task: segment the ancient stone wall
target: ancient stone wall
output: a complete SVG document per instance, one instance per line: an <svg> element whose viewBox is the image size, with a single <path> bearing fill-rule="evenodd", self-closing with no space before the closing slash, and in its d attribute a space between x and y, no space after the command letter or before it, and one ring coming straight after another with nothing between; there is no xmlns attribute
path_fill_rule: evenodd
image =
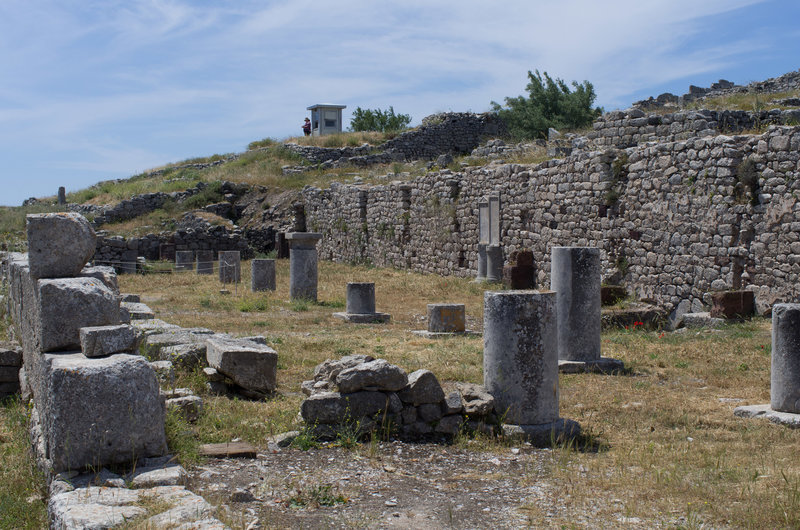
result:
<svg viewBox="0 0 800 530"><path fill-rule="evenodd" d="M325 235L318 246L321 258L339 261L362 261L444 275L473 276L476 270L478 234L477 201L491 192L501 193L501 235L505 255L522 248L534 250L539 287L548 287L551 246L595 246L601 249L604 280L624 282L638 297L649 298L672 310L701 309L711 289L740 288L755 290L759 310L764 311L774 302L797 297L800 260L800 127L775 127L758 136L715 136L633 147L624 150L586 151L534 166L510 164L467 168L462 172L439 171L411 181L375 186L336 185L326 190L304 189L308 227ZM358 206L366 194L366 211Z"/></svg>
<svg viewBox="0 0 800 530"><path fill-rule="evenodd" d="M699 136L711 136L719 134L733 134L769 125L800 124L800 110L785 110L775 109L767 111L754 112L729 110L717 111L712 110L684 111L664 115L648 114L639 109L631 109L627 111L615 111L605 114L594 122L592 131L587 134L589 147L594 148L612 147L624 148L651 141L677 141ZM585 141L578 138L579 143Z"/></svg>

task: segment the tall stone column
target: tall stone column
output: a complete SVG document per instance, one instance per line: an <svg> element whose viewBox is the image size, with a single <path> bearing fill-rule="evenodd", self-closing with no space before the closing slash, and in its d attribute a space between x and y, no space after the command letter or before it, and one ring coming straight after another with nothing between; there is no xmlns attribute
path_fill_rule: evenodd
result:
<svg viewBox="0 0 800 530"><path fill-rule="evenodd" d="M286 234L286 239L289 243L290 249L289 255L290 259L290 298L295 299L305 299L317 301L318 274L317 264L318 260L318 253L316 247L317 242L322 238L322 234L313 232L291 232Z"/></svg>
<svg viewBox="0 0 800 530"><path fill-rule="evenodd" d="M553 247L551 253L551 290L556 292L557 303L558 347L558 360L583 361L595 361L601 358L601 298L600 294L601 274L599 249L588 247Z"/></svg>
<svg viewBox="0 0 800 530"><path fill-rule="evenodd" d="M507 425L502 428L510 435L521 436L538 445L546 445L553 439L576 435L580 429L577 423L558 418L558 345L556 305L556 294L552 292L522 291L500 291L484 293L484 384L487 390L495 398L495 409Z"/></svg>

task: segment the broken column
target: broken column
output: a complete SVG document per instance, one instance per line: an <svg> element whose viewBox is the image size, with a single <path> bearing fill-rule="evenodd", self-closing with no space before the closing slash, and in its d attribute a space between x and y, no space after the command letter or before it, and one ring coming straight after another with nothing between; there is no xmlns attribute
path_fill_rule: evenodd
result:
<svg viewBox="0 0 800 530"><path fill-rule="evenodd" d="M334 317L342 319L348 322L359 323L384 323L390 321L390 315L385 313L379 313L375 311L375 287L374 283L359 282L360 283L348 283L346 293L346 312L342 313L340 312L334 313Z"/></svg>
<svg viewBox="0 0 800 530"><path fill-rule="evenodd" d="M196 250L196 274L212 275L214 271L214 250Z"/></svg>
<svg viewBox="0 0 800 530"><path fill-rule="evenodd" d="M221 283L239 283L241 278L241 274L240 251L219 251L219 279Z"/></svg>
<svg viewBox="0 0 800 530"><path fill-rule="evenodd" d="M773 422L796 428L800 427L800 303L783 303L774 305L772 309L772 331L770 403L737 407L734 411L735 415L741 417L763 417Z"/></svg>
<svg viewBox="0 0 800 530"><path fill-rule="evenodd" d="M184 251L175 251L175 271L192 271L194 268L194 259L195 261L194 251L188 250L189 251L182 250Z"/></svg>
<svg viewBox="0 0 800 530"><path fill-rule="evenodd" d="M558 414L558 338L556 304L556 292L501 291L484 293L484 385L495 400L495 412L506 421L502 428L507 435L524 437L536 445L548 445L554 440L577 435L581 429L575 421L561 419Z"/></svg>
<svg viewBox="0 0 800 530"><path fill-rule="evenodd" d="M276 289L276 272L274 259L253 259L251 262L251 290L254 292L264 291L268 290L273 291Z"/></svg>
<svg viewBox="0 0 800 530"><path fill-rule="evenodd" d="M318 272L317 268L318 256L316 244L322 237L322 233L310 232L292 232L285 234L290 246L290 298L295 299L304 299L317 301Z"/></svg>
<svg viewBox="0 0 800 530"><path fill-rule="evenodd" d="M584 371L610 372L623 369L623 363L618 360L601 357L601 283L600 252L598 248L584 247L553 247L551 255L551 290L556 292L557 304L558 356L560 370L569 372Z"/></svg>

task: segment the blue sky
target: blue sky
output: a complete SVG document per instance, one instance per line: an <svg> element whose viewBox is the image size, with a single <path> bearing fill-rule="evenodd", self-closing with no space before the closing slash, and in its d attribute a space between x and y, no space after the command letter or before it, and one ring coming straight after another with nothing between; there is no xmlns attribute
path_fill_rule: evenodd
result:
<svg viewBox="0 0 800 530"><path fill-rule="evenodd" d="M438 111L487 111L491 102L524 93L527 71L538 69L565 80L592 81L598 96L597 103L609 110L667 91L683 95L691 84L707 86L721 77L742 84L800 69L800 3L795 0L528 0L491 2L474 0L418 1L340 0L336 2L219 0L1 0L0 15L0 205L19 205L26 197L54 195L60 184L72 192L104 179L126 177L162 164L210 154L243 151L251 140L298 135L309 105L328 102L346 105L345 124L353 108L389 108L412 115L412 125Z"/></svg>

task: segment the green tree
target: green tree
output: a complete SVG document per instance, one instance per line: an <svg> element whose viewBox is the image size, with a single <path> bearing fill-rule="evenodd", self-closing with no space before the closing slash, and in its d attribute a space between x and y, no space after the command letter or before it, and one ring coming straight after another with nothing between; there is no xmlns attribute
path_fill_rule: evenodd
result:
<svg viewBox="0 0 800 530"><path fill-rule="evenodd" d="M362 109L358 107L354 110L350 125L350 131L378 131L382 132L391 131L399 131L405 129L411 121L411 116L407 114L396 114L391 105L388 110L384 111L380 109Z"/></svg>
<svg viewBox="0 0 800 530"><path fill-rule="evenodd" d="M574 129L588 125L603 112L601 108L592 108L596 95L592 84L588 80L582 83L572 82L573 92L562 79L553 79L545 72L541 75L537 69L534 74L528 71L529 84L525 87L530 96L506 97L504 106L492 101L492 108L505 122L514 137L522 139L546 138L548 128L563 129Z"/></svg>

